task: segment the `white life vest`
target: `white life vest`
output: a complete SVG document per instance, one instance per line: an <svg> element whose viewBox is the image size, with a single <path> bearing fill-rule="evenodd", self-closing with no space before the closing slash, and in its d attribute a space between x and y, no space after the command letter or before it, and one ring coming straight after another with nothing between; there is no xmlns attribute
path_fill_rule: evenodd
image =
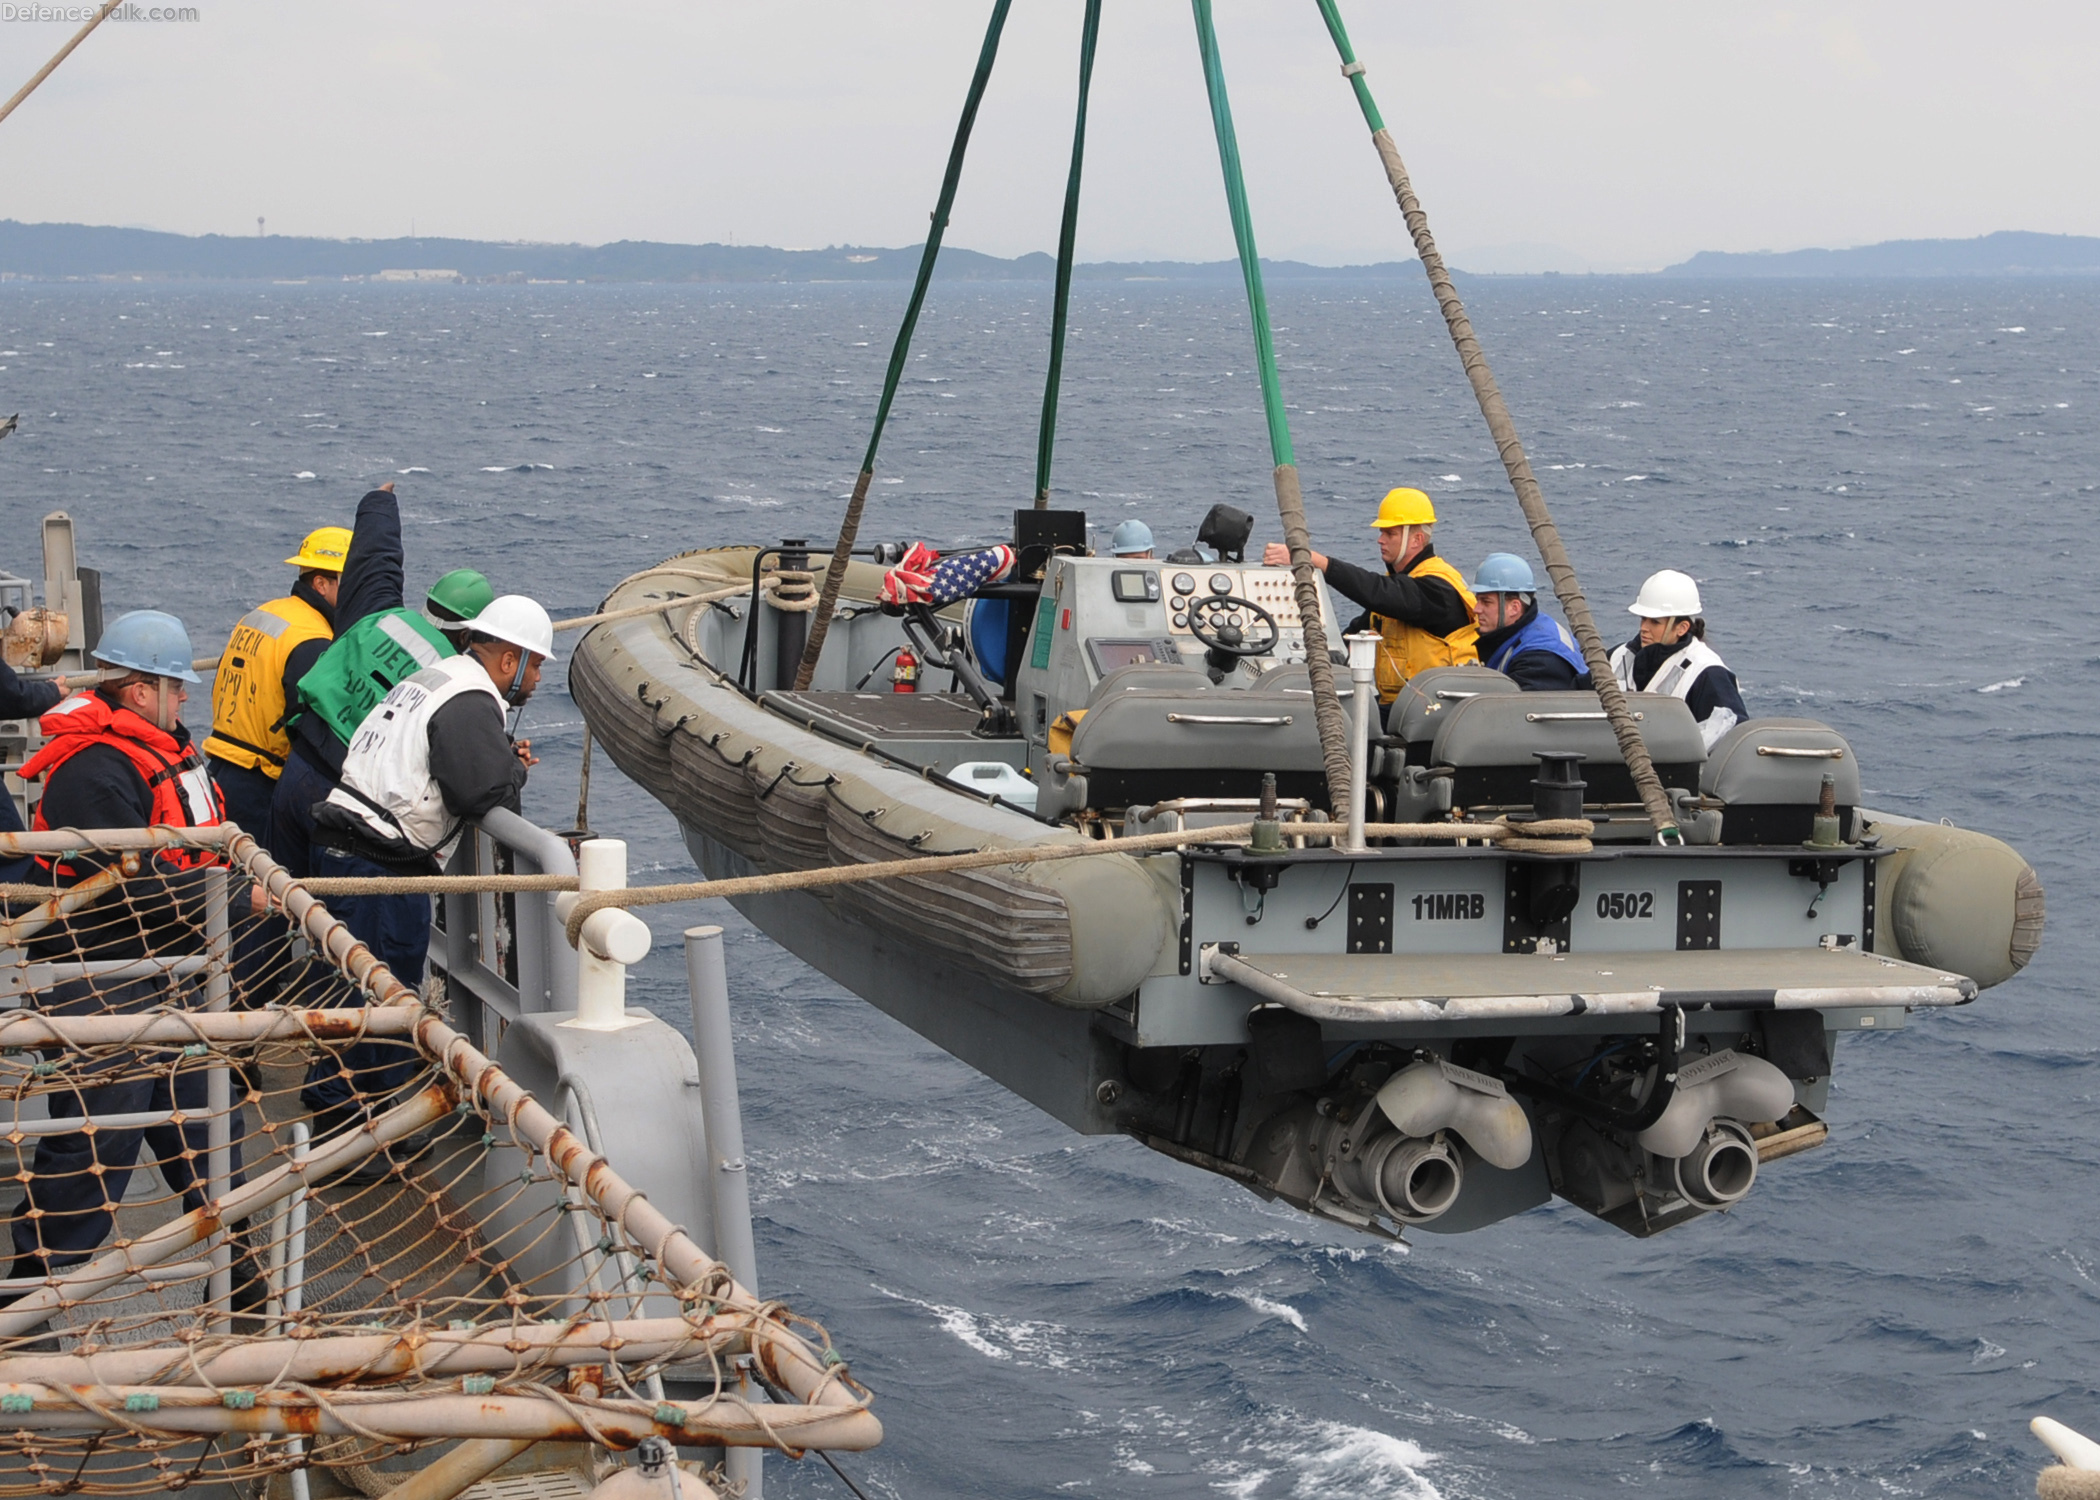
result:
<svg viewBox="0 0 2100 1500"><path fill-rule="evenodd" d="M445 808L442 793L429 768L429 728L436 713L449 702L467 693L484 692L501 708L503 698L475 656L461 654L422 669L392 688L359 724L344 760L340 782L327 801L354 814L383 842L402 841L444 860L458 836L462 823Z"/></svg>
<svg viewBox="0 0 2100 1500"><path fill-rule="evenodd" d="M1625 643L1616 648L1611 659L1613 671L1623 691L1632 692L1637 690L1673 696L1687 701L1693 685L1709 667L1725 667L1725 662L1704 640L1695 637L1690 639L1659 668L1644 689L1637 689L1634 680L1635 647ZM1700 725L1703 743L1708 750L1739 721L1732 708L1718 707Z"/></svg>

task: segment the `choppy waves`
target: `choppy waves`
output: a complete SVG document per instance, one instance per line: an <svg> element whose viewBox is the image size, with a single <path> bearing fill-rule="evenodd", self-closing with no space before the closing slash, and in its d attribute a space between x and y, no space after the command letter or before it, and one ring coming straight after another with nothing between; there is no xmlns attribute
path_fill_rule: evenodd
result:
<svg viewBox="0 0 2100 1500"><path fill-rule="evenodd" d="M2092 797L2100 765L2100 661L2083 608L2047 602L2083 581L2100 444L2100 289L2063 283L1673 287L1605 278L1475 282L1466 293L1601 621L1614 621L1646 572L1688 567L1752 709L1824 717L1851 737L1877 801L2010 836L2040 866L2056 917L2033 971L1964 1011L1848 1042L1838 1058L1830 1145L1774 1168L1740 1210L1639 1242L1559 1204L1467 1237L1420 1236L1411 1253L1345 1234L1117 1139L1080 1139L791 960L729 912L664 908L632 994L683 1026L682 926L726 920L764 1287L823 1320L881 1401L886 1446L845 1462L870 1494L919 1497L1065 1494L1405 1500L1713 1494L1811 1500L2022 1493L2041 1458L2022 1428L2036 1409L2100 1428L2100 1269L2084 1207L2100 1158L2094 1103ZM54 287L0 286L0 409L35 413L0 451L14 475L0 567L31 575L38 515L68 509L112 607L173 607L207 640L284 583L289 544L393 479L408 519L412 586L470 562L564 615L587 613L614 580L677 549L831 533L863 450L901 288ZM1363 521L1390 484L1422 483L1448 507L1437 546L1460 566L1529 541L1427 296L1412 286L1272 286L1312 528L1334 551L1368 557ZM1176 537L1220 499L1269 515L1269 457L1233 289L1086 285L1076 291L1055 494ZM1033 489L1041 289L938 284L880 465L864 540L995 538ZM596 757L590 821L629 840L640 879L689 878L692 866L665 814ZM581 733L557 681L524 717L541 753L526 810L556 828L574 823ZM810 1464L768 1470L774 1495L840 1493Z"/></svg>

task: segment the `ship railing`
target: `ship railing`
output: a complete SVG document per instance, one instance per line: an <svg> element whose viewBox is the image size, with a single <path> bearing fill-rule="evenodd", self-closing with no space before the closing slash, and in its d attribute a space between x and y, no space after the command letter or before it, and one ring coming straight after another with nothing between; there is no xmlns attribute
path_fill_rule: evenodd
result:
<svg viewBox="0 0 2100 1500"><path fill-rule="evenodd" d="M436 900L429 963L446 980L447 994L462 1030L481 1047L494 1046L504 1026L525 1014L576 1009L577 960L565 939L554 892L481 890L448 892ZM530 874L576 877L576 851L567 838L500 807L468 826L445 873L460 876Z"/></svg>
<svg viewBox="0 0 2100 1500"><path fill-rule="evenodd" d="M102 867L71 890L14 886L0 893L0 1127L28 1193L9 1219L16 1257L0 1302L0 1484L101 1494L256 1483L321 1465L344 1471L421 1466L402 1494L454 1495L537 1443L587 1444L616 1453L653 1441L729 1452L728 1481L757 1478L747 1450L863 1449L880 1439L879 1423L821 1329L751 1291L748 1206L732 1225L715 1195L715 1234L740 1275L619 1174L604 1148L635 1155L582 1074L547 1089L558 1116L400 980L243 831L229 827L0 835L0 850ZM561 1024L640 1035L661 1022L621 1015L607 979L632 937L593 913L579 957L548 911L536 971L512 953L531 996L580 991L585 1006ZM741 1149L717 929L689 933L688 965L709 984L694 1090L731 1071L705 1102L712 1155L741 1189ZM571 857L558 835L497 819L489 839L554 876L567 855L588 888L613 884L603 841ZM348 1084L348 1104L316 1114L306 1097L329 1077ZM531 911L545 891L527 890L512 908Z"/></svg>

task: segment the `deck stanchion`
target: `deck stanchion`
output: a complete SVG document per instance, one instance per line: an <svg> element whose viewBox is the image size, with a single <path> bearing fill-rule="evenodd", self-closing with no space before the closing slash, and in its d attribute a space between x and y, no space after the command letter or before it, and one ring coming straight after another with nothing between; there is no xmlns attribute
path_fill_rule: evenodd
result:
<svg viewBox="0 0 2100 1500"><path fill-rule="evenodd" d="M1365 830L1369 737L1378 702L1374 683L1376 651L1383 637L1373 632L1360 632L1346 637L1353 688L1354 712L1350 743L1350 773L1346 851L1357 854L1366 850Z"/></svg>
<svg viewBox="0 0 2100 1500"><path fill-rule="evenodd" d="M717 1240L714 1251L741 1285L756 1292L757 1270L730 1017L722 928L708 924L687 929L684 935L693 1024L693 1043L702 1083L702 1106L711 1176L710 1186ZM753 1500L761 1494L762 1456L758 1449L732 1449L727 1456L729 1479L746 1483L745 1494Z"/></svg>
<svg viewBox="0 0 2100 1500"><path fill-rule="evenodd" d="M205 934L208 960L204 1008L209 1012L226 1012L231 1004L231 947L229 938L228 871L224 864L213 864L204 871L205 907ZM207 1147L204 1195L207 1202L221 1202L231 1186L231 1089L229 1072L222 1055L215 1054L207 1073ZM212 1266L208 1284L208 1299L212 1309L211 1328L223 1333L230 1324L234 1228L223 1228L209 1255Z"/></svg>
<svg viewBox="0 0 2100 1500"><path fill-rule="evenodd" d="M577 1009L573 1024L586 1028L611 1030L626 1025L624 1001L627 965L638 961L648 953L652 935L644 922L621 910L622 922L600 922L603 911L586 918L577 951ZM578 864L579 893L625 890L627 883L627 845L623 840L595 839L582 844ZM564 893L560 900L571 905L578 898Z"/></svg>
<svg viewBox="0 0 2100 1500"><path fill-rule="evenodd" d="M286 1257L282 1306L286 1318L290 1319L303 1309L308 1211L308 1190L302 1186L288 1200ZM302 1170L309 1154L310 1128L306 1121L297 1121L291 1126L292 1162ZM303 1464L293 1468L289 1477L293 1500L310 1500L307 1469ZM295 1438L287 1445L294 1457L304 1455L304 1440ZM281 1326L272 1332L283 1332Z"/></svg>

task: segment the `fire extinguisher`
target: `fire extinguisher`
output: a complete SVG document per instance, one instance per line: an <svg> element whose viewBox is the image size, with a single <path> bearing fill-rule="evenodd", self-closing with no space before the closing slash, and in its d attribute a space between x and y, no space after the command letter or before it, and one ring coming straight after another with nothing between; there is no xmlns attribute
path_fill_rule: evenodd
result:
<svg viewBox="0 0 2100 1500"><path fill-rule="evenodd" d="M892 689L894 693L916 693L919 675L919 664L915 655L908 649L900 649L896 655L892 675Z"/></svg>

